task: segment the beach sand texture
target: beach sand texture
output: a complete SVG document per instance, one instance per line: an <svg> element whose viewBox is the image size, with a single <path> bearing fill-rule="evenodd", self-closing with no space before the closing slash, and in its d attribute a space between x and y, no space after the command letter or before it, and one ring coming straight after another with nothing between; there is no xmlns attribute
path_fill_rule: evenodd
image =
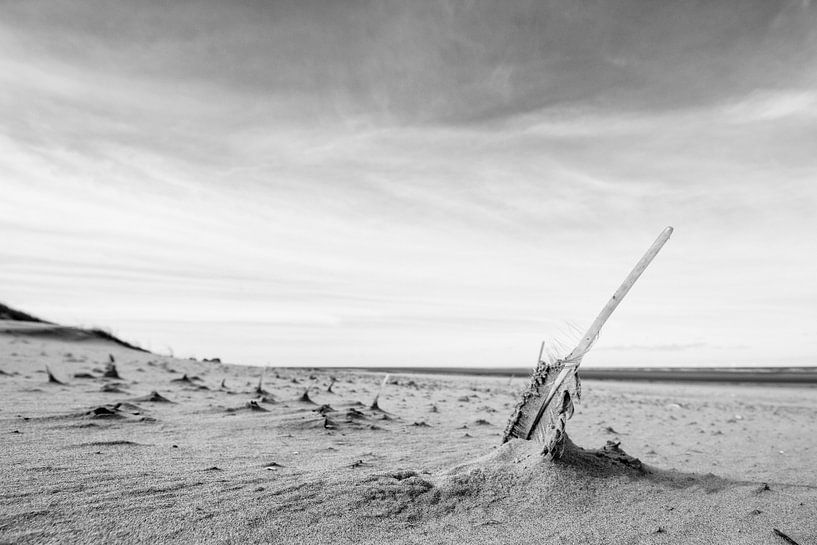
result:
<svg viewBox="0 0 817 545"><path fill-rule="evenodd" d="M103 340L73 336L57 328L0 321L0 429L3 453L0 486L0 542L29 543L85 542L352 543L678 543L786 543L775 528L800 544L817 543L817 388L808 385L780 386L583 381L583 398L567 428L573 443L564 460L554 464L541 459L537 443L516 440L501 446L501 434L526 378L431 375L392 375L372 409L384 375L376 372L266 368L259 390L262 368L176 359L135 351ZM46 367L63 384L49 382ZM119 378L112 376L111 355Z"/></svg>

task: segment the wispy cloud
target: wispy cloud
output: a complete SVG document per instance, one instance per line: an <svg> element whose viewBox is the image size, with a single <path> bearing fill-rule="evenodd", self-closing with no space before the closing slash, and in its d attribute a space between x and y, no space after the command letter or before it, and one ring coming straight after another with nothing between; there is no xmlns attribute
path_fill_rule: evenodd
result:
<svg viewBox="0 0 817 545"><path fill-rule="evenodd" d="M629 353L646 351L665 352L677 352L703 348L707 347L707 343L698 342L700 343L691 343L679 344L675 343L671 344L645 345L618 345L604 347L600 350L629 352Z"/></svg>
<svg viewBox="0 0 817 545"><path fill-rule="evenodd" d="M813 124L817 118L817 91L812 89L804 90L791 89L780 91L756 91L744 98L736 101L726 107L726 114L737 123L763 122L796 121Z"/></svg>
<svg viewBox="0 0 817 545"><path fill-rule="evenodd" d="M3 298L54 319L111 323L129 337L190 352L216 352L257 362L440 363L523 364L565 320L587 323L652 237L667 223L678 227L677 235L622 308L600 343L598 363L622 363L635 352L657 363L740 359L805 361L817 357L816 342L802 337L814 314L816 263L810 251L817 203L814 119L816 89L815 8L799 3L740 2L691 7L670 3L542 4L274 2L140 4L138 11L116 3L53 4L33 1L0 6L0 215ZM739 346L749 336L753 345L727 353L713 346ZM604 349L606 341L633 351Z"/></svg>

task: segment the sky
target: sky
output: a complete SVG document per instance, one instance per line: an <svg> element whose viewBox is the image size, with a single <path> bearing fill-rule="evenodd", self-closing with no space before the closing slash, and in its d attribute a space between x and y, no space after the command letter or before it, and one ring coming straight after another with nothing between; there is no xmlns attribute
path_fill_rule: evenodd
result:
<svg viewBox="0 0 817 545"><path fill-rule="evenodd" d="M0 301L60 323L102 327L154 351L260 365L428 365L516 367L534 365L543 340L550 351L568 351L663 227L673 225L674 235L610 320L583 364L587 366L816 365L817 349L817 8L808 1L416 1L77 1L1 0L0 22Z"/></svg>

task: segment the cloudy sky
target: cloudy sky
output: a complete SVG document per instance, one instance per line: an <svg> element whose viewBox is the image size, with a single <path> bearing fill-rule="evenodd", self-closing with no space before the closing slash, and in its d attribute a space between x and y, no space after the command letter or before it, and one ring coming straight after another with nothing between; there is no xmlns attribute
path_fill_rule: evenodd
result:
<svg viewBox="0 0 817 545"><path fill-rule="evenodd" d="M585 365L817 364L817 8L806 0L401 2L327 1L136 2L6 0L0 8L0 301L56 321L110 327L116 334L157 351L257 364L456 365L524 366L534 364L541 340L566 343L588 325L638 258L667 224L677 232L610 321Z"/></svg>

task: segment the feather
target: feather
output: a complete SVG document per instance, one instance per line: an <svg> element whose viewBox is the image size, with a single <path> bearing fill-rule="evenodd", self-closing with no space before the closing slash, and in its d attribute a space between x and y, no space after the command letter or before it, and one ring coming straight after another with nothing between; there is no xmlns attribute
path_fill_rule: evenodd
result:
<svg viewBox="0 0 817 545"><path fill-rule="evenodd" d="M523 393L512 414L503 437L503 443L515 438L528 440L535 436L543 445L543 454L552 459L559 459L563 453L567 438L565 430L566 423L574 414L574 403L579 401L581 394L580 381L577 372L578 366L597 338L603 325L672 234L672 227L667 227L659 236L625 279L574 349L565 357L557 357L551 349L545 362L542 359L544 344L540 350L539 360L531 378L529 386Z"/></svg>
<svg viewBox="0 0 817 545"><path fill-rule="evenodd" d="M572 417L575 403L579 401L581 396L581 387L575 363L560 359L552 362L539 362L531 377L531 381L514 410L505 432L503 442L515 438L528 439L535 438L543 444L543 454L557 460L563 452L566 435L565 430L566 421Z"/></svg>

